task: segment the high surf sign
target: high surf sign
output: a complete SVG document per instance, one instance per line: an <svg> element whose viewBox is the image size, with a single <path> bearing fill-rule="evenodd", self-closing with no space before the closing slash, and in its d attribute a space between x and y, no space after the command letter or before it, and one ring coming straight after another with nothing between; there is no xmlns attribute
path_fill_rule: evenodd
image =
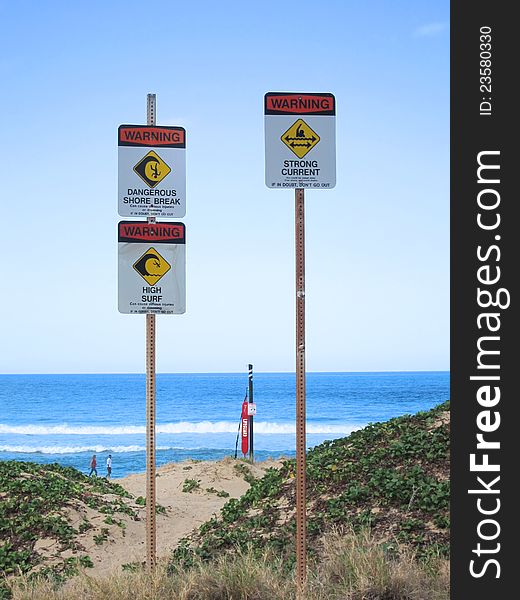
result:
<svg viewBox="0 0 520 600"><path fill-rule="evenodd" d="M131 221L122 221L118 224L119 286L118 308L120 313L131 314L183 314L186 309L186 245L185 225L180 222L167 222L155 223Z"/></svg>

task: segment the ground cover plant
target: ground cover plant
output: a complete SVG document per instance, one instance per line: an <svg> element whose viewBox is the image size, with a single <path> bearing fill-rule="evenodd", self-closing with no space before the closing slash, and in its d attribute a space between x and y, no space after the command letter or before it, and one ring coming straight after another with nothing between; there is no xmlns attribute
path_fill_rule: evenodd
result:
<svg viewBox="0 0 520 600"><path fill-rule="evenodd" d="M309 451L307 457L308 544L311 556L319 554L323 535L335 527L349 527L356 531L367 528L381 542L388 553L397 552L398 548L409 547L421 561L433 556L447 557L449 552L449 438L450 432L449 401L429 411L374 424L353 433L349 437L325 442ZM262 479L251 481L251 487L241 498L229 500L219 514L201 526L197 532L182 540L172 555L171 569L194 564L198 560L209 561L225 552L234 552L236 548L250 545L253 551L273 551L284 558L284 564L290 569L294 561L295 460L286 460L280 470L270 469ZM245 477L249 475L246 465L240 465Z"/></svg>
<svg viewBox="0 0 520 600"><path fill-rule="evenodd" d="M188 493L200 489L200 480L190 479L185 479L183 483L182 491Z"/></svg>
<svg viewBox="0 0 520 600"><path fill-rule="evenodd" d="M6 594L3 578L12 574L45 573L56 579L62 579L77 572L79 567L92 567L92 561L76 537L93 527L84 515L87 507L106 515L105 523L123 525L117 515L125 514L137 519L137 512L126 502L132 498L124 488L103 478L87 477L75 469L54 464L46 465L15 461L1 461L0 467L0 598ZM47 561L35 547L37 541L43 539L56 543L56 556L53 560ZM94 534L94 540L101 545L107 538L107 530L103 527L98 534ZM57 559L57 554L68 549L75 555L62 560Z"/></svg>

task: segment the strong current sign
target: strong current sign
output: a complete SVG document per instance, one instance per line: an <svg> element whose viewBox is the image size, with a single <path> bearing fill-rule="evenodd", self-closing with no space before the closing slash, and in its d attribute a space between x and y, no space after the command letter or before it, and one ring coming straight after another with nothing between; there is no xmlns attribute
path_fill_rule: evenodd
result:
<svg viewBox="0 0 520 600"><path fill-rule="evenodd" d="M186 161L185 157L186 139L186 132L183 127L163 126L121 125L118 130L118 214L125 217L154 217L179 218L186 215Z"/></svg>
<svg viewBox="0 0 520 600"><path fill-rule="evenodd" d="M165 314L184 314L186 305L185 250L186 239L185 224L178 222L169 222L153 223L134 221L121 221L118 225L118 311L125 314L142 314L146 313Z"/></svg>
<svg viewBox="0 0 520 600"><path fill-rule="evenodd" d="M322 189L333 188L336 183L335 132L335 120L336 108L335 97L329 93L302 93L268 92L264 98L265 132L265 180L267 187L280 189L293 188Z"/></svg>

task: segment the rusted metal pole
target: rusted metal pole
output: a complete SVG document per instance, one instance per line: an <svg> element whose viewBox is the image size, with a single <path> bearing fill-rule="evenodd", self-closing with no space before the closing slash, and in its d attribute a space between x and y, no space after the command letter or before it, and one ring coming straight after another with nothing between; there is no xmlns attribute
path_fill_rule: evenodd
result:
<svg viewBox="0 0 520 600"><path fill-rule="evenodd" d="M305 375L305 238L304 215L304 189L295 189L295 237L296 271L296 559L298 598L302 598L306 577L306 398Z"/></svg>
<svg viewBox="0 0 520 600"><path fill-rule="evenodd" d="M156 402L155 341L156 319L155 314L146 314L146 549L147 557L146 562L147 568L150 572L155 568L156 562L156 479L155 444ZM147 94L147 125L156 125L156 94ZM148 217L148 222L156 222L155 217Z"/></svg>

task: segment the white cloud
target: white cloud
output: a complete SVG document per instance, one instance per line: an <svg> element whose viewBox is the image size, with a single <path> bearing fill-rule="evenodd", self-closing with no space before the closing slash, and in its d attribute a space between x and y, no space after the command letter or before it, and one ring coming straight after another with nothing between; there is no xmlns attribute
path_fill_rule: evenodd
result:
<svg viewBox="0 0 520 600"><path fill-rule="evenodd" d="M415 29L413 33L414 37L430 37L438 35L442 33L448 29L448 23L444 22L432 22L421 26Z"/></svg>

